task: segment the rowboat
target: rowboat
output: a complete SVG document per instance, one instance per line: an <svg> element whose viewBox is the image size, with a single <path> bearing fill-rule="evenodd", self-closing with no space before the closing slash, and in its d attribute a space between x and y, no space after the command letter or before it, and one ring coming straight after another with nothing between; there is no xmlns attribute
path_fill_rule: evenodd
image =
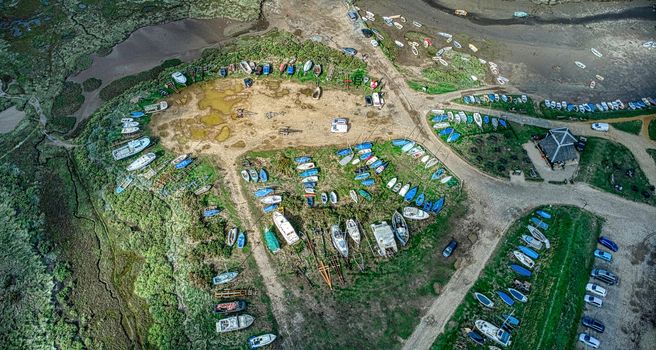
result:
<svg viewBox="0 0 656 350"><path fill-rule="evenodd" d="M125 121L127 122L122 122L122 127L124 128L128 128L135 127L139 126L139 123L135 121Z"/></svg>
<svg viewBox="0 0 656 350"><path fill-rule="evenodd" d="M303 67L304 74L311 70L314 64L311 60L307 60Z"/></svg>
<svg viewBox="0 0 656 350"><path fill-rule="evenodd" d="M370 149L374 146L373 145L371 142L364 142L359 144L358 144L353 147L357 150Z"/></svg>
<svg viewBox="0 0 656 350"><path fill-rule="evenodd" d="M383 162L382 164L378 166L375 170L375 173L379 175L385 170L389 163L387 162Z"/></svg>
<svg viewBox="0 0 656 350"><path fill-rule="evenodd" d="M425 200L425 195L422 191L421 195L420 193L415 200L415 205L419 207L421 207L423 204Z"/></svg>
<svg viewBox="0 0 656 350"><path fill-rule="evenodd" d="M244 315L234 316L222 319L216 322L216 330L218 333L222 333L234 331L244 329L252 325L255 319L253 316L246 314L242 314Z"/></svg>
<svg viewBox="0 0 656 350"><path fill-rule="evenodd" d="M383 165L383 160L379 159L377 159L377 160L370 164L369 167L370 169L374 169L379 167L379 166Z"/></svg>
<svg viewBox="0 0 656 350"><path fill-rule="evenodd" d="M180 155L171 161L171 164L174 165L178 164L179 163L188 157L188 154L183 154L181 155Z"/></svg>
<svg viewBox="0 0 656 350"><path fill-rule="evenodd" d="M127 171L134 171L142 169L148 165L156 159L156 154L151 152L141 156L134 161L127 167Z"/></svg>
<svg viewBox="0 0 656 350"><path fill-rule="evenodd" d="M310 161L311 159L311 157L307 156L300 156L302 157L297 157L294 159L295 163L299 164L302 163L306 163ZM338 151L338 155L343 155L339 153ZM348 150L350 150L349 148ZM347 152L346 154L348 154Z"/></svg>
<svg viewBox="0 0 656 350"><path fill-rule="evenodd" d="M429 214L426 212L417 208L413 207L406 207L404 208L403 209L403 216L408 219L415 220L423 220L428 218Z"/></svg>
<svg viewBox="0 0 656 350"><path fill-rule="evenodd" d="M265 168L261 168L263 169L260 169L259 176L261 182L267 182L268 180L268 173Z"/></svg>
<svg viewBox="0 0 656 350"><path fill-rule="evenodd" d="M251 74L252 72L252 70L249 64L245 61L241 61L239 64L239 66L242 70L244 72L247 74Z"/></svg>
<svg viewBox="0 0 656 350"><path fill-rule="evenodd" d="M552 217L553 216L549 213L542 210L537 210L536 213L537 214L543 218L547 219L551 219Z"/></svg>
<svg viewBox="0 0 656 350"><path fill-rule="evenodd" d="M250 349L253 349L263 347L270 344L276 339L276 335L272 334L265 334L261 335L255 336L248 338L248 344Z"/></svg>
<svg viewBox="0 0 656 350"><path fill-rule="evenodd" d="M444 129L440 131L439 130L439 134L444 136L449 135L455 131L455 129L451 127L448 127Z"/></svg>
<svg viewBox="0 0 656 350"><path fill-rule="evenodd" d="M431 158L425 165L425 169L429 169L437 164L440 161L436 158Z"/></svg>
<svg viewBox="0 0 656 350"><path fill-rule="evenodd" d="M507 122L503 119L499 119L498 121L499 125L503 127L503 128L507 128Z"/></svg>
<svg viewBox="0 0 656 350"><path fill-rule="evenodd" d="M425 163L430 159L430 155L425 155L420 159L421 163Z"/></svg>
<svg viewBox="0 0 656 350"><path fill-rule="evenodd" d="M280 206L277 204L271 204L273 205L269 205L263 208L264 213L268 213L273 211L277 209Z"/></svg>
<svg viewBox="0 0 656 350"><path fill-rule="evenodd" d="M317 78L321 75L322 71L322 66L319 64L318 64L313 67L313 72L316 78L317 76ZM320 89L321 88L317 87L319 90L320 92Z"/></svg>
<svg viewBox="0 0 656 350"><path fill-rule="evenodd" d="M220 303L215 305L213 312L217 314L226 314L239 312L245 310L247 305L245 301L241 300L237 300L239 301L235 301Z"/></svg>
<svg viewBox="0 0 656 350"><path fill-rule="evenodd" d="M389 189L393 188L397 181L397 178L395 177L390 180L389 181L386 186Z"/></svg>
<svg viewBox="0 0 656 350"><path fill-rule="evenodd" d="M305 189L306 188L315 188L317 184L316 182L304 182L306 183L302 183Z"/></svg>
<svg viewBox="0 0 656 350"><path fill-rule="evenodd" d="M523 235L522 234L521 239L525 242L531 247L538 250L542 249L542 247L543 243L540 241L536 239L531 236L527 235Z"/></svg>
<svg viewBox="0 0 656 350"><path fill-rule="evenodd" d="M194 193L196 195L201 195L205 193L211 189L212 187L212 185L210 184L203 186L195 190Z"/></svg>
<svg viewBox="0 0 656 350"><path fill-rule="evenodd" d="M541 220L535 217L531 217L531 219L530 220L540 228L546 230L548 229L549 225L544 222Z"/></svg>
<svg viewBox="0 0 656 350"><path fill-rule="evenodd" d="M529 257L525 254L517 250L516 249L513 253L516 259L525 266L531 270L534 266L534 261Z"/></svg>
<svg viewBox="0 0 656 350"><path fill-rule="evenodd" d="M517 318L509 314L502 314L500 318L499 316L498 318L503 321L506 326L516 327L519 326L520 322L521 321Z"/></svg>
<svg viewBox="0 0 656 350"><path fill-rule="evenodd" d="M402 147L401 151L406 153L410 151L415 145L415 143L416 142L412 141L406 144Z"/></svg>
<svg viewBox="0 0 656 350"><path fill-rule="evenodd" d="M350 198L356 203L360 202L359 201L359 199L355 190L350 190L349 193Z"/></svg>
<svg viewBox="0 0 656 350"><path fill-rule="evenodd" d="M258 173L256 169L250 169L249 171L249 175L252 182L257 182L259 178L259 177Z"/></svg>
<svg viewBox="0 0 656 350"><path fill-rule="evenodd" d="M494 303L486 296L483 294L478 292L474 292L474 295L477 300L484 306L488 308L492 308L494 307Z"/></svg>
<svg viewBox="0 0 656 350"><path fill-rule="evenodd" d="M446 141L449 143L457 141L461 135L460 133L456 132L452 132L448 137Z"/></svg>
<svg viewBox="0 0 656 350"><path fill-rule="evenodd" d="M431 201L427 200L424 203L423 208L422 206L423 211L428 212L431 210L432 205L433 205Z"/></svg>
<svg viewBox="0 0 656 350"><path fill-rule="evenodd" d="M212 281L213 285L218 285L225 284L230 282L236 278L238 274L238 272L226 272L213 277Z"/></svg>
<svg viewBox="0 0 656 350"><path fill-rule="evenodd" d="M404 200L408 202L412 201L414 198L418 190L418 188L419 187L415 186L408 190L408 191L404 197Z"/></svg>
<svg viewBox="0 0 656 350"><path fill-rule="evenodd" d="M410 188L410 184L409 183L405 185L400 189L400 190L398 194L403 197L405 196Z"/></svg>
<svg viewBox="0 0 656 350"><path fill-rule="evenodd" d="M450 123L446 122L438 122L433 125L433 128L436 130L440 130L446 128L450 126Z"/></svg>
<svg viewBox="0 0 656 350"><path fill-rule="evenodd" d="M479 128L482 128L482 119L480 113L475 113L473 114L474 120L476 124Z"/></svg>
<svg viewBox="0 0 656 350"><path fill-rule="evenodd" d="M314 194L305 194L306 202L306 203L310 208L314 207Z"/></svg>
<svg viewBox="0 0 656 350"><path fill-rule="evenodd" d="M370 193L362 189L359 189L357 193L368 201L371 201L372 199L372 197Z"/></svg>
<svg viewBox="0 0 656 350"><path fill-rule="evenodd" d="M416 46L414 44L412 47L411 45L411 50L414 55L417 56L418 56L418 50Z"/></svg>
<svg viewBox="0 0 656 350"><path fill-rule="evenodd" d="M361 154L359 154L359 159L364 160L366 161L372 157L373 157L373 153L369 151Z"/></svg>
<svg viewBox="0 0 656 350"><path fill-rule="evenodd" d="M310 194L313 196L315 195L315 189L311 187L306 187L308 186L304 187L304 191L306 195L307 196L305 197L309 197L307 195Z"/></svg>
<svg viewBox="0 0 656 350"><path fill-rule="evenodd" d="M539 254L530 248L521 245L517 247L521 252L527 256L532 259L537 259L539 258Z"/></svg>
<svg viewBox="0 0 656 350"><path fill-rule="evenodd" d="M328 200L328 195L324 192L322 192L320 198L321 196L321 201L323 205L327 204Z"/></svg>
<svg viewBox="0 0 656 350"><path fill-rule="evenodd" d="M498 124L498 119L494 117L492 119L492 125L494 130L497 130Z"/></svg>
<svg viewBox="0 0 656 350"><path fill-rule="evenodd" d="M145 114L144 112L138 111L132 111L134 112L130 112L130 116L134 118L139 118L144 116Z"/></svg>
<svg viewBox="0 0 656 350"><path fill-rule="evenodd" d="M484 337L477 332L476 331L472 331L467 328L466 330L468 330L467 333L468 337L476 344L480 345L484 345L485 339Z"/></svg>
<svg viewBox="0 0 656 350"><path fill-rule="evenodd" d="M511 267L511 269L521 276L528 277L532 276L531 275L531 272L525 268L521 266L516 264L512 264Z"/></svg>
<svg viewBox="0 0 656 350"><path fill-rule="evenodd" d="M445 176L447 177L443 177L440 181L441 184L445 184L450 181L453 177L451 176Z"/></svg>
<svg viewBox="0 0 656 350"><path fill-rule="evenodd" d="M271 188L260 188L254 192L254 196L258 198L267 196L273 192L273 189Z"/></svg>
<svg viewBox="0 0 656 350"><path fill-rule="evenodd" d="M319 169L317 168L311 168L313 169L306 170L298 175L303 178L317 175L319 173Z"/></svg>
<svg viewBox="0 0 656 350"><path fill-rule="evenodd" d="M576 66L582 69L585 69L586 67L586 65L579 61L577 61L573 62L577 65Z"/></svg>
<svg viewBox="0 0 656 350"><path fill-rule="evenodd" d="M302 183L306 183L317 182L318 180L318 176L307 176L309 177L304 177L301 181Z"/></svg>
<svg viewBox="0 0 656 350"><path fill-rule="evenodd" d="M376 156L373 156L371 157L367 160L365 164L368 166L369 166L375 162L379 160L378 159Z"/></svg>
<svg viewBox="0 0 656 350"><path fill-rule="evenodd" d="M497 294L507 305L512 306L515 302L509 295L502 291L496 291Z"/></svg>
<svg viewBox="0 0 656 350"><path fill-rule="evenodd" d="M431 180L436 180L443 176L445 173L445 169L441 168L438 168L431 176Z"/></svg>
<svg viewBox="0 0 656 350"><path fill-rule="evenodd" d="M522 293L516 289L512 288L508 288L508 290L512 296L514 298L518 301L523 303L527 302L528 298Z"/></svg>
<svg viewBox="0 0 656 350"><path fill-rule="evenodd" d="M402 246L406 245L409 239L409 233L407 225L402 215L397 211L395 211L392 217L392 227L395 234L397 238L400 242Z"/></svg>
<svg viewBox="0 0 656 350"><path fill-rule="evenodd" d="M329 197L331 204L336 205L338 200L337 194L333 191L332 190L329 194Z"/></svg>
<svg viewBox="0 0 656 350"><path fill-rule="evenodd" d="M319 99L321 96L322 92L322 88L319 86L318 86L313 90L312 94L312 98L315 99ZM321 67L319 66L318 66L316 67Z"/></svg>
<svg viewBox="0 0 656 350"><path fill-rule="evenodd" d="M272 196L267 196L261 199L261 203L266 204L274 204L279 203L282 201L282 197L279 195L270 195Z"/></svg>
<svg viewBox="0 0 656 350"><path fill-rule="evenodd" d="M600 58L603 56L597 49L593 48L591 48L591 52L596 56Z"/></svg>
<svg viewBox="0 0 656 350"><path fill-rule="evenodd" d="M338 224L331 225L331 234L333 245L338 252L345 258L348 258L348 246L345 233L341 231Z"/></svg>
<svg viewBox="0 0 656 350"><path fill-rule="evenodd" d="M340 166L345 166L353 159L354 155L353 154L349 154L341 158L339 162Z"/></svg>
<svg viewBox="0 0 656 350"><path fill-rule="evenodd" d="M370 148L366 148L358 150L357 154L360 155L370 154L372 153L372 149Z"/></svg>
<svg viewBox="0 0 656 350"><path fill-rule="evenodd" d="M435 214L438 214L442 209L445 203L445 197L441 197L434 203L430 210Z"/></svg>
<svg viewBox="0 0 656 350"><path fill-rule="evenodd" d="M135 127L123 127L121 131L121 134L127 135L135 133L139 131L140 130L139 127L133 126Z"/></svg>
<svg viewBox="0 0 656 350"><path fill-rule="evenodd" d="M394 193L398 193L402 186L402 183L401 182L397 182L392 188L392 190Z"/></svg>
<svg viewBox="0 0 656 350"><path fill-rule="evenodd" d="M540 230L531 225L527 225L529 232L534 238L540 241L545 243L545 246L548 241L548 240Z"/></svg>

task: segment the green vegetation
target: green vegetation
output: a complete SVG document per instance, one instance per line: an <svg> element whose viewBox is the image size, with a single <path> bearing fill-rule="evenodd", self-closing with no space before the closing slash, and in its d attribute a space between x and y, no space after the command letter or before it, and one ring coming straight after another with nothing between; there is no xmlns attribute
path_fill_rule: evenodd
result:
<svg viewBox="0 0 656 350"><path fill-rule="evenodd" d="M99 94L100 98L107 101L120 95L127 90L139 83L156 79L165 69L180 65L182 61L178 59L171 59L163 62L162 64L151 69L137 74L124 77L110 83L102 89Z"/></svg>
<svg viewBox="0 0 656 350"><path fill-rule="evenodd" d="M612 126L617 129L626 132L637 135L640 133L642 126L642 121L640 120L632 120L634 121L630 121L615 123L611 123Z"/></svg>
<svg viewBox="0 0 656 350"><path fill-rule="evenodd" d="M648 149L646 150L647 152L654 160L656 163L656 149Z"/></svg>
<svg viewBox="0 0 656 350"><path fill-rule="evenodd" d="M509 307L496 295L496 291L503 290L513 286L513 280L522 278L515 274L509 267L510 262L518 264L512 253L521 242L520 236L528 233L526 227L531 214L515 222L509 229L476 282L445 327L445 332L438 337L433 345L432 349L472 349L477 348L462 331L464 327L475 328L474 323L475 319L482 319L499 326L504 321L500 318L503 313L514 312L514 316L521 320L521 324L517 332L512 333L512 343L507 349L570 349L574 347L578 323L583 310L583 297L594 258L592 253L596 246L596 240L601 231L603 220L588 212L574 207L559 206L542 209L554 214L554 219L546 220L550 227L544 233L551 243L551 249L539 251L540 256L536 261L532 276L529 280L531 286L527 304L516 302L513 307ZM495 304L495 309L484 308L473 296L473 292L480 292L488 296Z"/></svg>
<svg viewBox="0 0 656 350"><path fill-rule="evenodd" d="M52 115L55 117L64 117L69 116L79 109L84 101L84 97L82 94L82 86L76 82L66 81L61 92L54 99L52 110Z"/></svg>
<svg viewBox="0 0 656 350"><path fill-rule="evenodd" d="M492 125L492 115L488 124L483 123L482 131L474 122L453 124L456 131L462 135L457 141L448 144L459 154L470 163L482 171L496 177L509 178L511 171L520 170L524 173L527 180L542 180L534 169L533 165L522 145L530 142L533 136L546 134L546 130L534 126L517 124L507 121L507 129L499 125L496 132ZM435 130L437 136L446 141L449 135L439 135L440 130ZM434 114L429 113L428 117L429 121L433 118ZM466 113L467 117L473 119L472 114ZM455 110L444 111L458 114Z"/></svg>
<svg viewBox="0 0 656 350"><path fill-rule="evenodd" d="M656 204L653 187L651 186L637 162L629 150L621 144L605 139L590 137L580 160L579 173L576 180L583 181L608 192L614 193L631 200L648 203L654 205Z"/></svg>
<svg viewBox="0 0 656 350"><path fill-rule="evenodd" d="M651 114L654 112L654 108L650 108L639 110L631 110L627 109L623 110L611 110L603 112L599 112L597 111L593 112L579 113L574 111L570 112L563 110L545 108L543 103L540 103L540 113L538 116L549 119L559 119L582 120L593 120L617 118L633 117L642 115Z"/></svg>
<svg viewBox="0 0 656 350"><path fill-rule="evenodd" d="M408 81L409 86L415 90L426 92L430 94L437 94L481 86L481 82L485 80L487 68L474 57L464 53L449 51L443 57L450 64L446 67L436 62L432 67L422 69L421 73L424 80L412 80ZM476 81L472 80L471 76L477 77Z"/></svg>
<svg viewBox="0 0 656 350"><path fill-rule="evenodd" d="M93 91L97 89L102 85L102 81L100 79L94 78L87 78L82 84L82 86L85 92L88 92Z"/></svg>
<svg viewBox="0 0 656 350"><path fill-rule="evenodd" d="M656 117L649 122L648 128L649 138L652 140L656 140Z"/></svg>
<svg viewBox="0 0 656 350"><path fill-rule="evenodd" d="M445 259L438 253L451 239L453 218L464 215L463 199L456 178L444 185L429 176L443 164L427 170L419 160L414 160L389 142L376 142L373 148L374 155L391 163L381 176L371 174L377 183L372 187L364 187L354 180L354 171L360 164L340 167L335 147L288 149L277 151L262 151L247 153L246 158L258 167L266 167L270 175L270 185L275 186L277 193L282 194L285 213L294 227L308 237L302 244L285 248L271 258L285 286L290 289L289 308L301 311L304 316L303 340L317 348L328 347L380 348L380 349L398 348L400 339L407 338L417 324L421 310L446 284L454 270L453 259ZM443 211L425 221L408 221L412 234L407 247L400 247L399 253L388 259L379 258L370 223L384 220L391 224L392 212L408 205L402 198L384 186L392 177L421 187L419 193L425 192L430 201L446 195L446 204ZM338 222L343 230L347 218L355 218L361 225L362 242L358 248L349 238L349 263L339 258L344 282L333 268L330 272L335 291L331 293L317 270L319 260L327 264L338 253L332 248L329 227ZM293 158L308 154L320 170L316 193L335 191L338 195L338 205L322 205L318 196L314 208L309 208L306 204ZM349 189L365 189L372 194L373 200L369 202L360 197L359 203L354 203L349 196ZM253 212L261 212L262 205L251 196L250 205ZM245 186L251 194L260 184L249 184ZM330 319L320 316L338 312L340 317ZM270 225L269 220L264 220L263 229ZM310 239L317 257L312 253Z"/></svg>
<svg viewBox="0 0 656 350"><path fill-rule="evenodd" d="M491 102L487 95L473 95L480 100L481 103L469 102L469 104L485 106L496 110L500 110L524 114L532 116L537 116L535 109L535 102L529 97L527 97L527 102L522 102L521 97L523 95L505 95L510 98L506 103L501 99L497 99L493 102ZM464 98L458 98L451 101L455 103L464 103Z"/></svg>
<svg viewBox="0 0 656 350"><path fill-rule="evenodd" d="M65 116L67 117L57 117L49 119L48 126L49 129L60 133L65 133L71 130L75 126L76 122L76 117Z"/></svg>

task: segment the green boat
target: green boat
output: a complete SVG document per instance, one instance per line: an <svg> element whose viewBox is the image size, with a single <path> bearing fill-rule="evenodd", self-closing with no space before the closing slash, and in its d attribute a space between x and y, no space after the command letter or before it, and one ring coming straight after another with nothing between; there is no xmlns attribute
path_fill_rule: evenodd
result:
<svg viewBox="0 0 656 350"><path fill-rule="evenodd" d="M359 195L366 199L367 201L371 201L372 199L372 197L370 193L362 189L358 190Z"/></svg>
<svg viewBox="0 0 656 350"><path fill-rule="evenodd" d="M270 230L266 231L268 232L265 232L264 237L266 244L269 249L273 254L277 253L280 249L280 245L275 233Z"/></svg>

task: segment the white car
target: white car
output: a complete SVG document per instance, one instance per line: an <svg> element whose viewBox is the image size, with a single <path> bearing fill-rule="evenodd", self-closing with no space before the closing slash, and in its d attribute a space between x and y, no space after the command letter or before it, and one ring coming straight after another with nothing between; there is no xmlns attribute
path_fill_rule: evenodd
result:
<svg viewBox="0 0 656 350"><path fill-rule="evenodd" d="M580 333L579 336L579 341L588 346L596 349L600 346L600 341L597 339L586 333Z"/></svg>
<svg viewBox="0 0 656 350"><path fill-rule="evenodd" d="M344 118L336 118L332 121L331 126L331 132L336 133L344 133L348 132L348 120Z"/></svg>
<svg viewBox="0 0 656 350"><path fill-rule="evenodd" d="M601 297L606 297L607 293L606 289L594 283L588 283L586 286L586 291L590 292Z"/></svg>
<svg viewBox="0 0 656 350"><path fill-rule="evenodd" d="M586 294L584 298L584 301L587 303L600 308L601 307L602 307L603 302L601 299L588 294Z"/></svg>
<svg viewBox="0 0 656 350"><path fill-rule="evenodd" d="M609 130L609 124L607 123L593 123L591 126L593 130L603 132L608 132Z"/></svg>

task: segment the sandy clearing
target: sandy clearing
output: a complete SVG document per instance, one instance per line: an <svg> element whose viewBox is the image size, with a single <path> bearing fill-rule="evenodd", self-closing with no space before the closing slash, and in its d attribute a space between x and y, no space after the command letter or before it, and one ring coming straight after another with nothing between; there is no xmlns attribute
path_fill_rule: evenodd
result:
<svg viewBox="0 0 656 350"><path fill-rule="evenodd" d="M13 131L20 121L25 117L26 113L17 109L16 106L12 106L7 109L0 112L0 133L4 134Z"/></svg>

